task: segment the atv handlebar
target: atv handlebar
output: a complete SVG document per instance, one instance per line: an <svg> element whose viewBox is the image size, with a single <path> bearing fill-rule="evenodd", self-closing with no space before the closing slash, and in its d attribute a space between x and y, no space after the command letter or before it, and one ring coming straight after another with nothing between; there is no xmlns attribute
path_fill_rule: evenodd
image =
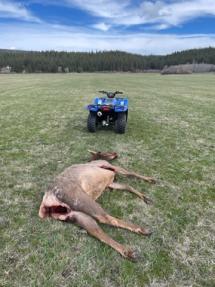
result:
<svg viewBox="0 0 215 287"><path fill-rule="evenodd" d="M120 91L110 92L105 91L101 90L103 91L99 91L99 93L106 94L108 98L113 98L118 94L122 94L124 93Z"/></svg>

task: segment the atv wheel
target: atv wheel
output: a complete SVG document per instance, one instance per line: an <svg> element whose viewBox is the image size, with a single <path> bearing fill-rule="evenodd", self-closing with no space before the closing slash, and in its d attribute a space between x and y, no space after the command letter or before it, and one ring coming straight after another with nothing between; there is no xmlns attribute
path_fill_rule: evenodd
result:
<svg viewBox="0 0 215 287"><path fill-rule="evenodd" d="M119 113L118 114L117 119L115 123L115 132L118 133L122 134L125 133L126 123L127 122L126 117L126 113L122 112L121 112Z"/></svg>
<svg viewBox="0 0 215 287"><path fill-rule="evenodd" d="M88 117L87 126L89 132L96 132L97 118L97 117L96 113L93 113L91 112Z"/></svg>

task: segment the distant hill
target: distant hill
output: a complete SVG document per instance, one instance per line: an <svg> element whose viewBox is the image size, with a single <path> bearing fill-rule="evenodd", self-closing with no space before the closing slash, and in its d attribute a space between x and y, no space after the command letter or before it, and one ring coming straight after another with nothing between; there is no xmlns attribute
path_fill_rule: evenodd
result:
<svg viewBox="0 0 215 287"><path fill-rule="evenodd" d="M175 53L165 56L164 57L166 66L167 65L174 65L192 63L200 63L215 64L215 48L210 47L208 48L198 49L184 50L186 51L176 52Z"/></svg>
<svg viewBox="0 0 215 287"><path fill-rule="evenodd" d="M67 52L45 51L41 52L33 51L10 50L0 49L0 69L7 67L11 67L11 72L25 72L29 73L34 72L49 72L53 73L62 72L77 72L116 71L135 72L161 70L166 66L203 63L210 64L215 64L215 48L209 47L210 48L188 50L180 52L176 52L172 54L163 56L155 55L140 55L119 51L82 52Z"/></svg>
<svg viewBox="0 0 215 287"><path fill-rule="evenodd" d="M28 53L29 51L22 50L10 49L0 49L0 53L12 53L10 52L15 53Z"/></svg>

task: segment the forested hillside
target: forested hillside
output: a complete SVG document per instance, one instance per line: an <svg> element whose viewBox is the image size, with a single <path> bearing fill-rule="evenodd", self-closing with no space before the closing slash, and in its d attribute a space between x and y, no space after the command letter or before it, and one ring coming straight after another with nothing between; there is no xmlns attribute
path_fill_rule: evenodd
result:
<svg viewBox="0 0 215 287"><path fill-rule="evenodd" d="M163 56L154 56L152 55L148 56L132 54L120 51L98 52L91 52L87 53L81 52L61 52L51 51L37 52L0 50L0 69L8 66L10 72L25 72L29 73L34 72L48 72L52 73L63 72L85 72L108 71L128 71L135 72L147 70L161 70L165 66L192 63L202 63L215 64L215 48L207 48L203 49L196 49L173 53L174 54Z"/></svg>

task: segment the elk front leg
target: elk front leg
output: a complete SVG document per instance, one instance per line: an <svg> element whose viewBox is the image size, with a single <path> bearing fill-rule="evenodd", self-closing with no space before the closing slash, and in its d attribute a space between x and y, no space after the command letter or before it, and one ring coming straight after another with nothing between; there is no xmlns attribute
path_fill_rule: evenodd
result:
<svg viewBox="0 0 215 287"><path fill-rule="evenodd" d="M155 179L154 179L151 177L146 176L138 174L138 173L131 171L127 171L126 169L116 166L112 166L113 170L118 174L121 174L122 175L135 177L143 180L149 183L154 183L152 184L156 183Z"/></svg>
<svg viewBox="0 0 215 287"><path fill-rule="evenodd" d="M118 252L124 257L132 260L136 260L137 258L137 254L129 248L126 247L119 243L114 240L109 236L101 229L93 218L81 212L71 212L71 216L70 213L67 218L67 221L70 221L77 224L86 230L91 235L95 237L104 243L110 246Z"/></svg>
<svg viewBox="0 0 215 287"><path fill-rule="evenodd" d="M128 185L124 184L116 183L114 182L108 186L109 188L119 190L125 190L135 194L140 198L143 200L144 200L144 202L148 204L152 202L151 200L144 195L145 194L138 191L132 187Z"/></svg>

